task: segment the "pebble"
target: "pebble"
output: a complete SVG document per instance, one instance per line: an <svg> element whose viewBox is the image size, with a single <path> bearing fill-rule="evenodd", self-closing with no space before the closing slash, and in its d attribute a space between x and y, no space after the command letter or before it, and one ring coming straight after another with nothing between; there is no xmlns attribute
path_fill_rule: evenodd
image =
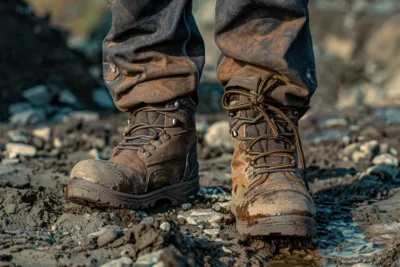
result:
<svg viewBox="0 0 400 267"><path fill-rule="evenodd" d="M230 131L228 121L220 121L211 125L205 135L204 140L206 144L210 147L215 148L222 148L231 151L233 150Z"/></svg>
<svg viewBox="0 0 400 267"><path fill-rule="evenodd" d="M32 125L37 124L43 122L45 122L47 118L47 114L45 110L40 108L32 108L30 109L21 111L12 115L9 120L12 124L25 125Z"/></svg>
<svg viewBox="0 0 400 267"><path fill-rule="evenodd" d="M53 146L56 148L62 148L63 144L63 141L61 137L55 137L53 140Z"/></svg>
<svg viewBox="0 0 400 267"><path fill-rule="evenodd" d="M397 167L399 163L398 158L394 156L391 154L387 153L383 153L373 158L372 163L375 165L391 165L395 167Z"/></svg>
<svg viewBox="0 0 400 267"><path fill-rule="evenodd" d="M165 250L161 249L160 250L140 256L138 258L134 265L134 267L137 266L137 267L142 266L140 267L151 266L163 266L165 265L161 262L160 261L161 256L163 255L164 251Z"/></svg>
<svg viewBox="0 0 400 267"><path fill-rule="evenodd" d="M30 102L35 105L43 105L48 103L51 102L53 96L52 95L48 90L47 86L43 85L38 85L33 87L32 87L23 91L22 91L21 95Z"/></svg>
<svg viewBox="0 0 400 267"><path fill-rule="evenodd" d="M372 141L367 141L364 143L360 145L360 151L362 151L368 154L373 154L371 155L378 153L380 148L379 146L379 142L376 140L370 140Z"/></svg>
<svg viewBox="0 0 400 267"><path fill-rule="evenodd" d="M323 128L330 128L344 126L344 127L348 125L347 119L343 117L329 117L331 118L326 118L322 120L321 119L320 126Z"/></svg>
<svg viewBox="0 0 400 267"><path fill-rule="evenodd" d="M183 204L182 205L182 209L186 211L187 210L191 209L192 208L192 204L190 203L185 203Z"/></svg>
<svg viewBox="0 0 400 267"><path fill-rule="evenodd" d="M221 207L219 203L215 203L212 207L213 210L218 212L221 211Z"/></svg>
<svg viewBox="0 0 400 267"><path fill-rule="evenodd" d="M208 235L212 237L216 237L215 238L219 235L220 231L219 229L204 229L203 232Z"/></svg>
<svg viewBox="0 0 400 267"><path fill-rule="evenodd" d="M101 267L125 267L132 266L133 260L131 258L127 257L121 257L121 258L114 260L111 261L105 264L101 265Z"/></svg>
<svg viewBox="0 0 400 267"><path fill-rule="evenodd" d="M94 148L92 149L88 152L88 154L89 156L94 159L101 159L101 155L99 151L95 148Z"/></svg>
<svg viewBox="0 0 400 267"><path fill-rule="evenodd" d="M160 229L168 233L170 231L171 227L170 223L168 222L163 222L162 224L161 222Z"/></svg>
<svg viewBox="0 0 400 267"><path fill-rule="evenodd" d="M89 122L98 121L100 116L99 115L98 113L91 111L73 111L75 112L71 112L69 116L72 118L81 120L85 122Z"/></svg>
<svg viewBox="0 0 400 267"><path fill-rule="evenodd" d="M7 135L9 139L13 142L22 143L27 143L28 141L28 135L20 131L16 130L12 130L12 131L7 132Z"/></svg>
<svg viewBox="0 0 400 267"><path fill-rule="evenodd" d="M210 224L210 225L218 223L222 221L224 216L221 214L216 212L211 209L199 209L197 210L193 210L185 212L182 212L178 213L178 219L183 218L187 223L191 225Z"/></svg>
<svg viewBox="0 0 400 267"><path fill-rule="evenodd" d="M9 204L5 206L4 209L4 210L8 215L13 214L15 213L17 209L17 205L15 204Z"/></svg>
<svg viewBox="0 0 400 267"><path fill-rule="evenodd" d="M8 166L6 165L12 165L20 163L20 160L16 158L10 159L5 158L1 161L2 165Z"/></svg>
<svg viewBox="0 0 400 267"><path fill-rule="evenodd" d="M78 108L80 107L80 103L76 96L70 91L68 90L63 90L59 92L58 97L59 102L62 103Z"/></svg>
<svg viewBox="0 0 400 267"><path fill-rule="evenodd" d="M51 132L51 128L49 127L42 127L40 128L34 129L32 133L33 135L42 139L46 141L46 142L50 141Z"/></svg>
<svg viewBox="0 0 400 267"><path fill-rule="evenodd" d="M148 216L146 212L142 211L136 211L136 214L140 216L141 217L147 217Z"/></svg>
<svg viewBox="0 0 400 267"><path fill-rule="evenodd" d="M7 151L10 158L15 158L19 155L24 156L28 156L32 157L36 155L37 151L37 149L33 146L24 144L14 143L7 143L6 146L6 151Z"/></svg>
<svg viewBox="0 0 400 267"><path fill-rule="evenodd" d="M365 234L370 238L375 236L382 235L386 234L395 235L400 233L400 227L397 223L393 223L391 224L375 224L370 226L365 230Z"/></svg>
<svg viewBox="0 0 400 267"><path fill-rule="evenodd" d="M230 201L228 202L219 203L220 206L223 211L230 211L231 209L231 203Z"/></svg>
<svg viewBox="0 0 400 267"><path fill-rule="evenodd" d="M111 212L109 215L111 220L115 220L117 217L117 213L115 212Z"/></svg>
<svg viewBox="0 0 400 267"><path fill-rule="evenodd" d="M119 237L119 233L117 231L113 230L108 230L103 233L103 234L98 237L97 242L99 248L103 247L110 243L114 241Z"/></svg>
<svg viewBox="0 0 400 267"><path fill-rule="evenodd" d="M152 217L146 217L142 219L140 223L141 224L150 224L154 223L154 218Z"/></svg>

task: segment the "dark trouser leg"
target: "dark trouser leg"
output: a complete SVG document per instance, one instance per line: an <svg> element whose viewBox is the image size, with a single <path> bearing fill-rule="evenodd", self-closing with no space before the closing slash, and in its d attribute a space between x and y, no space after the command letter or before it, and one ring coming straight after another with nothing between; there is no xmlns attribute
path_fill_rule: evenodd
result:
<svg viewBox="0 0 400 267"><path fill-rule="evenodd" d="M192 0L143 0L139 1L125 0L106 0L113 16L112 27L104 41L104 60L103 68L104 78L116 105L121 111L127 111L142 103L152 104L167 101L177 97L190 95L197 99L196 90L204 64L204 44L191 12Z"/></svg>
<svg viewBox="0 0 400 267"><path fill-rule="evenodd" d="M316 79L314 57L308 17L307 0L217 0L216 15L217 13L215 40L223 54L218 67L218 78L225 85L235 77L239 78L234 82L241 81L240 87L256 87L259 79L271 73L279 74L285 79L290 80L289 85L281 86L270 92L269 97L285 105L301 108L308 106L309 101L317 86Z"/></svg>

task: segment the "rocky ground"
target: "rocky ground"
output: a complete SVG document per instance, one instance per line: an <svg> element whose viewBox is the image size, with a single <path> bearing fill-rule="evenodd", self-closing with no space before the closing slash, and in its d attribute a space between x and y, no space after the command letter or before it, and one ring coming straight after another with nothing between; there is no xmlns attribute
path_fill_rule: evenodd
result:
<svg viewBox="0 0 400 267"><path fill-rule="evenodd" d="M393 108L379 109L360 107L337 113L310 111L301 122L301 131L308 164L308 178L317 209L318 237L312 240L273 238L261 238L247 239L235 232L235 219L229 214L230 199L230 161L232 157L225 115L198 115L199 151L201 190L190 202L177 207L171 207L166 203L161 203L150 210L98 210L69 203L64 199L69 171L72 166L82 159L91 158L108 159L114 145L120 141L125 122L125 114L98 117L95 113L89 112L72 113L63 123L19 127L4 123L0 128L0 147L1 153L0 176L0 266L194 266L337 266L400 266L400 194L399 155L400 109Z"/></svg>

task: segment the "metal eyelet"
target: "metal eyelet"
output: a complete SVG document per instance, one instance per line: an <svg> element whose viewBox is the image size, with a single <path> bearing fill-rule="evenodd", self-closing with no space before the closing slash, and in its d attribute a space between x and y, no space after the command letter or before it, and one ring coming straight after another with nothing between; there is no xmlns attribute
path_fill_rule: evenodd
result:
<svg viewBox="0 0 400 267"><path fill-rule="evenodd" d="M172 119L172 124L175 125L177 124L177 119L175 118Z"/></svg>
<svg viewBox="0 0 400 267"><path fill-rule="evenodd" d="M235 114L236 113L230 112L229 111L229 116L233 117Z"/></svg>
<svg viewBox="0 0 400 267"><path fill-rule="evenodd" d="M251 151L250 147L249 149L248 147L246 150L246 153L250 153Z"/></svg>
<svg viewBox="0 0 400 267"><path fill-rule="evenodd" d="M251 160L253 161L250 161L250 165L252 166L255 165L255 161Z"/></svg>
<svg viewBox="0 0 400 267"><path fill-rule="evenodd" d="M175 107L178 108L180 107L180 104L177 100L174 104Z"/></svg>
<svg viewBox="0 0 400 267"><path fill-rule="evenodd" d="M165 134L164 137L164 139L168 140L172 138L171 137L169 134Z"/></svg>
<svg viewBox="0 0 400 267"><path fill-rule="evenodd" d="M298 117L299 114L297 110L295 110L293 114L294 114L294 116Z"/></svg>
<svg viewBox="0 0 400 267"><path fill-rule="evenodd" d="M162 140L157 140L155 143L155 144L160 145L163 143Z"/></svg>
<svg viewBox="0 0 400 267"><path fill-rule="evenodd" d="M147 158L150 157L151 153L150 155L150 152L146 151L143 153L143 157Z"/></svg>
<svg viewBox="0 0 400 267"><path fill-rule="evenodd" d="M237 137L238 135L237 131L232 131L232 135L233 137Z"/></svg>
<svg viewBox="0 0 400 267"><path fill-rule="evenodd" d="M149 149L154 150L157 148L153 145L149 145Z"/></svg>

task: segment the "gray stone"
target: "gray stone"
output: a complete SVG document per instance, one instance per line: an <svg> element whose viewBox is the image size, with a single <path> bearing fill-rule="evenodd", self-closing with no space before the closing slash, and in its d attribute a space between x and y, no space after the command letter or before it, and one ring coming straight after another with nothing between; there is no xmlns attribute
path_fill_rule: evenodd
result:
<svg viewBox="0 0 400 267"><path fill-rule="evenodd" d="M400 233L400 227L397 223L393 223L391 224L375 224L370 226L365 230L365 234L370 238L375 236L382 235L386 234L395 235Z"/></svg>
<svg viewBox="0 0 400 267"><path fill-rule="evenodd" d="M399 169L398 171L394 166L390 165L379 165L377 166L373 166L367 169L366 173L370 175L373 175L381 178L385 180L394 180L399 173Z"/></svg>
<svg viewBox="0 0 400 267"><path fill-rule="evenodd" d="M212 237L217 237L219 235L220 231L219 229L204 229L203 232L208 235Z"/></svg>
<svg viewBox="0 0 400 267"><path fill-rule="evenodd" d="M12 165L20 163L20 160L16 158L12 159L10 159L4 158L6 159L2 159L1 163L6 166L8 165Z"/></svg>
<svg viewBox="0 0 400 267"><path fill-rule="evenodd" d="M10 215L15 213L17 209L17 205L15 204L9 204L4 207L4 212L5 210L6 214Z"/></svg>
<svg viewBox="0 0 400 267"><path fill-rule="evenodd" d="M69 118L79 119L85 122L87 122L98 121L100 116L99 115L98 113L91 111L73 111L75 112L71 112L69 116L71 117Z"/></svg>
<svg viewBox="0 0 400 267"><path fill-rule="evenodd" d="M99 151L95 148L94 148L89 151L88 152L89 157L90 157L94 159L101 159L101 155Z"/></svg>
<svg viewBox="0 0 400 267"><path fill-rule="evenodd" d="M24 144L14 143L7 143L6 146L6 150L10 158L15 158L20 155L23 156L28 156L32 157L36 155L37 151L37 149L33 146Z"/></svg>
<svg viewBox="0 0 400 267"><path fill-rule="evenodd" d="M121 257L121 258L114 260L111 261L105 264L101 265L101 267L127 267L132 266L133 260L131 258L127 257Z"/></svg>
<svg viewBox="0 0 400 267"><path fill-rule="evenodd" d="M214 203L216 204L213 204L212 208L214 211L219 212L221 209L221 207L219 203Z"/></svg>
<svg viewBox="0 0 400 267"><path fill-rule="evenodd" d="M187 210L191 209L192 208L192 204L190 203L185 203L183 204L182 205L182 209L186 211Z"/></svg>
<svg viewBox="0 0 400 267"><path fill-rule="evenodd" d="M14 115L14 114L31 109L32 109L32 104L28 102L18 102L16 103L10 104L9 108L8 109L10 114Z"/></svg>
<svg viewBox="0 0 400 267"><path fill-rule="evenodd" d="M65 104L72 106L76 108L80 108L81 106L81 104L77 97L70 91L65 89L59 92L58 97L59 102Z"/></svg>
<svg viewBox="0 0 400 267"><path fill-rule="evenodd" d="M219 203L220 206L223 211L230 211L231 209L231 201L229 201L227 202Z"/></svg>
<svg viewBox="0 0 400 267"><path fill-rule="evenodd" d="M348 123L346 118L344 117L329 117L331 118L326 118L320 121L320 126L323 128L343 127L347 126Z"/></svg>
<svg viewBox="0 0 400 267"><path fill-rule="evenodd" d="M221 148L230 151L234 150L231 142L231 136L229 128L229 125L227 121L220 121L211 125L205 135L204 140L206 144L210 147L215 148Z"/></svg>
<svg viewBox="0 0 400 267"><path fill-rule="evenodd" d="M163 248L154 252L140 256L137 260L134 265L134 267L148 267L154 266L155 267L160 267L164 266L164 263L161 262L160 259L164 252Z"/></svg>
<svg viewBox="0 0 400 267"><path fill-rule="evenodd" d="M33 104L36 105L43 105L51 102L52 98L52 94L50 93L46 85L38 85L31 88L25 90L21 93L23 97Z"/></svg>
<svg viewBox="0 0 400 267"><path fill-rule="evenodd" d="M163 222L162 224L161 222L160 229L168 233L170 231L171 227L170 223L168 222Z"/></svg>
<svg viewBox="0 0 400 267"><path fill-rule="evenodd" d="M398 158L394 156L391 154L387 153L383 153L373 158L372 163L375 165L391 165L397 167L399 163Z"/></svg>
<svg viewBox="0 0 400 267"><path fill-rule="evenodd" d="M365 153L373 155L379 152L379 142L376 140L370 140L372 141L367 141L361 144L360 147L360 151L365 152Z"/></svg>
<svg viewBox="0 0 400 267"><path fill-rule="evenodd" d="M146 217L142 219L140 223L141 224L153 224L154 222L154 218L152 217Z"/></svg>
<svg viewBox="0 0 400 267"><path fill-rule="evenodd" d="M47 114L45 110L40 108L34 108L26 110L13 114L10 118L10 123L14 124L23 125L34 125L43 122L45 122L47 118Z"/></svg>
<svg viewBox="0 0 400 267"><path fill-rule="evenodd" d="M108 230L103 233L103 234L98 237L97 241L98 247L103 247L112 242L116 240L119 236L119 235L118 231L109 229L111 230Z"/></svg>
<svg viewBox="0 0 400 267"><path fill-rule="evenodd" d="M21 131L17 130L12 130L8 132L7 131L7 135L9 139L13 142L22 143L27 143L29 138L27 134Z"/></svg>
<svg viewBox="0 0 400 267"><path fill-rule="evenodd" d="M178 213L178 219L183 218L188 224L193 225L202 225L200 224L214 225L222 221L224 217L223 214L218 213L214 211L211 209L199 209L195 210L191 210L186 212L182 212Z"/></svg>
<svg viewBox="0 0 400 267"><path fill-rule="evenodd" d="M42 127L34 129L32 132L33 135L42 139L46 141L47 143L50 139L51 135L51 128L46 126L44 127Z"/></svg>

